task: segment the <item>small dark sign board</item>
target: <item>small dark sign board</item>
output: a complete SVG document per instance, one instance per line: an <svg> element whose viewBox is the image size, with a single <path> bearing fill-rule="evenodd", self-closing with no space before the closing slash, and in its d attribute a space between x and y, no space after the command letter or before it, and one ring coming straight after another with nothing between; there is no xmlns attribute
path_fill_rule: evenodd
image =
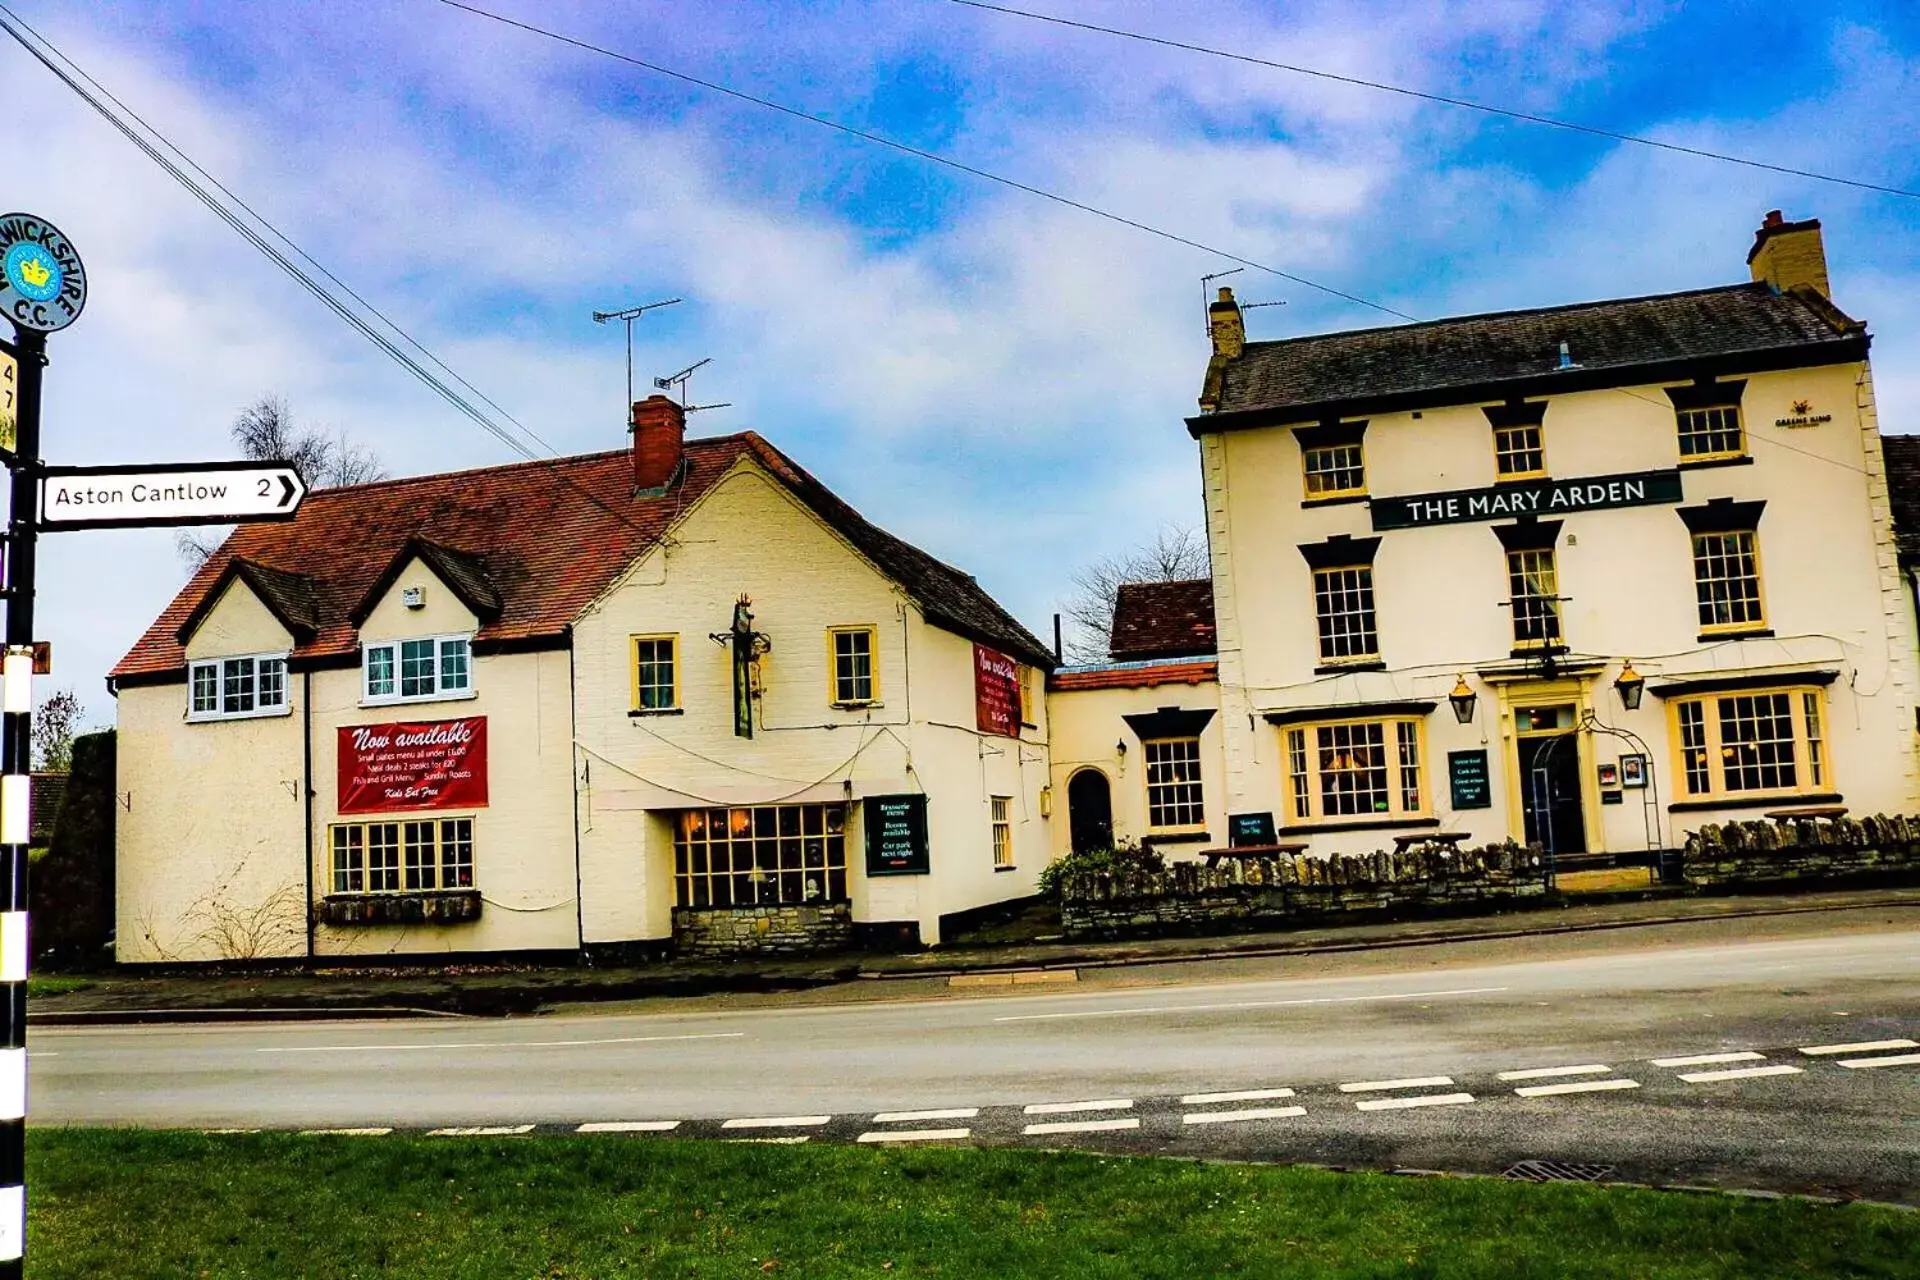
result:
<svg viewBox="0 0 1920 1280"><path fill-rule="evenodd" d="M1270 846L1276 843L1276 836L1274 818L1271 812L1233 814L1229 816L1228 847Z"/></svg>
<svg viewBox="0 0 1920 1280"><path fill-rule="evenodd" d="M863 802L868 876L929 874L930 864L925 794L906 794L869 797Z"/></svg>
<svg viewBox="0 0 1920 1280"><path fill-rule="evenodd" d="M1488 752L1483 749L1449 752L1448 759L1452 807L1456 810L1492 807L1488 774Z"/></svg>

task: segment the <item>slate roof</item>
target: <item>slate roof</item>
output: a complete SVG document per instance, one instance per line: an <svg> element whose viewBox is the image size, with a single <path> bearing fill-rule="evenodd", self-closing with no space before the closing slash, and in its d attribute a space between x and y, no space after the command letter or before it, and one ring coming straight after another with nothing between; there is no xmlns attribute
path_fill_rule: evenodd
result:
<svg viewBox="0 0 1920 1280"><path fill-rule="evenodd" d="M1215 619L1211 578L1162 582L1126 583L1118 587L1110 636L1110 655L1116 661L1206 656L1216 653Z"/></svg>
<svg viewBox="0 0 1920 1280"><path fill-rule="evenodd" d="M1051 651L1008 614L969 576L871 524L756 432L686 442L684 477L663 496L633 497L631 452L625 450L387 481L312 493L291 522L243 525L214 553L109 674L115 682L180 678L185 661L180 632L214 589L235 573L250 581L299 585L313 625L294 650L295 663L351 662L357 654L356 611L379 581L397 572L396 562L417 549L460 595L498 606L479 610L476 652L563 642L570 623L635 559L656 543L676 518L743 457L756 462L909 594L933 623L1047 670L1055 664Z"/></svg>
<svg viewBox="0 0 1920 1280"><path fill-rule="evenodd" d="M1240 356L1224 362L1215 417L1252 411L1271 417L1299 410L1306 421L1322 409L1351 402L1421 395L1429 405L1501 398L1504 388L1561 378L1570 390L1585 385L1622 385L1627 371L1720 358L1773 354L1772 368L1824 361L1814 349L1831 346L1867 348L1864 327L1810 288L1778 292L1762 281L1686 292L1445 319L1437 321L1246 344ZM1574 369L1560 369L1560 343L1567 343ZM1204 417L1189 421L1198 431L1209 421ZM1837 348L1826 359L1850 358ZM1463 394L1451 402L1444 397L1451 389ZM1551 389L1526 387L1530 395Z"/></svg>
<svg viewBox="0 0 1920 1280"><path fill-rule="evenodd" d="M1889 493L1896 542L1901 558L1909 563L1920 563L1920 435L1883 435L1881 439L1888 477Z"/></svg>

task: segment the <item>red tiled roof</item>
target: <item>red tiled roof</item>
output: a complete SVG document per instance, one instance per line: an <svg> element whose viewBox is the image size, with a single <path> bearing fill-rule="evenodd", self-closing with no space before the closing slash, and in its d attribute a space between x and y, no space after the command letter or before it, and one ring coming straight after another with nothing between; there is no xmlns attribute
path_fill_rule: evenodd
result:
<svg viewBox="0 0 1920 1280"><path fill-rule="evenodd" d="M1189 662L1173 662L1148 666L1105 668L1091 670L1054 672L1047 680L1048 691L1058 691L1115 688L1148 688L1166 684L1182 683L1194 685L1216 681L1218 677L1218 661L1210 660Z"/></svg>
<svg viewBox="0 0 1920 1280"><path fill-rule="evenodd" d="M291 522L243 525L212 555L109 675L116 680L174 676L186 661L178 632L235 559L305 581L316 628L293 651L297 660L343 659L358 652L354 610L406 549L427 544L461 571L463 595L490 589L500 605L475 633L477 650L558 639L578 614L742 457L751 456L910 594L934 622L1048 668L1052 655L967 576L872 525L756 433L687 441L685 476L661 496L633 497L631 453L624 450L373 483L312 493Z"/></svg>
<svg viewBox="0 0 1920 1280"><path fill-rule="evenodd" d="M1120 584L1117 592L1109 645L1112 658L1118 661L1210 655L1216 652L1215 622L1211 579Z"/></svg>

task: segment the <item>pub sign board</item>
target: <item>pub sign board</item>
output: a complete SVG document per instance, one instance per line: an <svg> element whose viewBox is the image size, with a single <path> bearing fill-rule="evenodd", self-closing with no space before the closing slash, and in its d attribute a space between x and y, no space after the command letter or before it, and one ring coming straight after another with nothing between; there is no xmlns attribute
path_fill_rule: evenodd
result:
<svg viewBox="0 0 1920 1280"><path fill-rule="evenodd" d="M1021 695L1018 663L1008 656L976 643L974 649L976 708L976 727L983 733L1019 738L1021 725Z"/></svg>
<svg viewBox="0 0 1920 1280"><path fill-rule="evenodd" d="M1277 841L1274 817L1271 812L1236 813L1229 816L1228 843L1232 848L1273 846Z"/></svg>
<svg viewBox="0 0 1920 1280"><path fill-rule="evenodd" d="M485 716L433 722L402 722L342 727L337 730L337 811L342 814L395 812L484 807L488 804L487 723Z"/></svg>
<svg viewBox="0 0 1920 1280"><path fill-rule="evenodd" d="M1448 752L1448 760L1452 807L1456 810L1491 807L1490 789L1488 773L1488 752L1484 749Z"/></svg>
<svg viewBox="0 0 1920 1280"><path fill-rule="evenodd" d="M1372 528L1386 530L1475 521L1484 521L1679 502L1684 500L1680 470L1669 469L1564 480L1544 480L1514 483L1485 488L1371 499Z"/></svg>
<svg viewBox="0 0 1920 1280"><path fill-rule="evenodd" d="M899 794L869 797L864 800L864 821L868 876L929 874L930 870L925 794Z"/></svg>

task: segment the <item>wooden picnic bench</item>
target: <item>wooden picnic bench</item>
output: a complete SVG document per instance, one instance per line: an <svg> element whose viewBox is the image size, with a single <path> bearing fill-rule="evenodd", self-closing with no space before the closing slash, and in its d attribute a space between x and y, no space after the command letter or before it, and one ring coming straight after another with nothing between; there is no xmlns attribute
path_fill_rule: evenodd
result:
<svg viewBox="0 0 1920 1280"><path fill-rule="evenodd" d="M1795 808L1786 808L1768 811L1764 815L1767 819L1776 821L1789 820L1801 818L1836 819L1844 817L1849 810L1843 805L1819 805Z"/></svg>
<svg viewBox="0 0 1920 1280"><path fill-rule="evenodd" d="M1209 867L1217 866L1221 859L1251 859L1289 856L1305 852L1309 846L1307 841L1291 841L1268 844L1217 848L1200 851L1200 856L1205 858Z"/></svg>
<svg viewBox="0 0 1920 1280"><path fill-rule="evenodd" d="M1457 832L1431 831L1399 835L1393 838L1397 850L1404 851L1417 846L1434 845L1444 846L1450 850L1457 849L1460 843L1468 838L1469 832Z"/></svg>

